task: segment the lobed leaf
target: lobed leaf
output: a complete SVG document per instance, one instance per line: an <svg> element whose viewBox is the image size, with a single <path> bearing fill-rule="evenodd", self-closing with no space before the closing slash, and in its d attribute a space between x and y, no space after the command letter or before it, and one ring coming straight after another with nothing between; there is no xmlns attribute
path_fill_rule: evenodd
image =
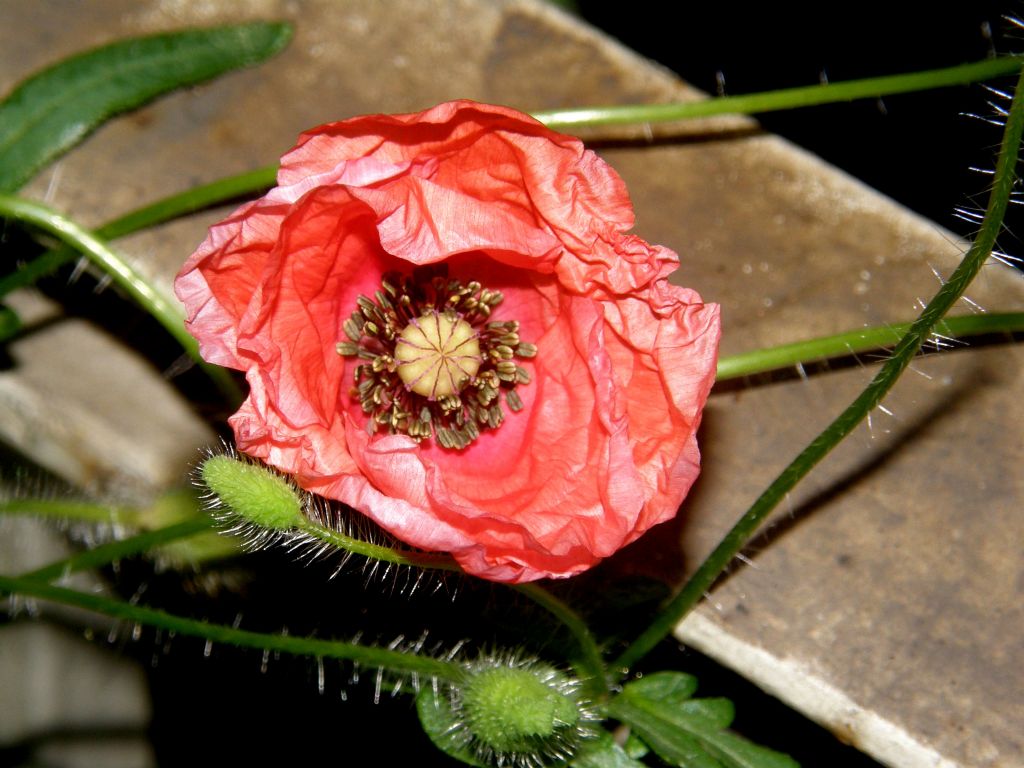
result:
<svg viewBox="0 0 1024 768"><path fill-rule="evenodd" d="M629 683L624 688L624 692L654 701L677 705L689 699L696 692L698 685L697 678L685 673L673 671L664 671L647 675Z"/></svg>
<svg viewBox="0 0 1024 768"><path fill-rule="evenodd" d="M480 768L486 768L460 740L454 736L457 730L458 718L452 710L447 696L442 692L435 693L431 686L423 686L416 696L416 709L421 725L431 742L444 753L463 763Z"/></svg>
<svg viewBox="0 0 1024 768"><path fill-rule="evenodd" d="M725 699L688 699L694 688L691 676L666 671L626 685L622 693L609 704L609 714L630 726L657 755L670 764L694 768L800 768L792 758L753 743L724 729L732 722L734 711L732 703Z"/></svg>
<svg viewBox="0 0 1024 768"><path fill-rule="evenodd" d="M725 768L724 764L720 762L702 746L698 740L684 729L661 715L657 710L651 711L640 706L624 697L620 696L611 703L609 710L610 715L629 725L658 756L668 764L682 766L689 768Z"/></svg>
<svg viewBox="0 0 1024 768"><path fill-rule="evenodd" d="M126 39L70 57L24 80L0 104L0 193L16 191L50 161L70 149L111 115L142 105L162 93L208 80L232 69L256 64L281 50L291 37L291 26L281 23L258 22L246 24Z"/></svg>
<svg viewBox="0 0 1024 768"><path fill-rule="evenodd" d="M602 731L597 739L585 743L571 763L572 768L645 768L645 764L629 754L627 750L617 744L609 733Z"/></svg>

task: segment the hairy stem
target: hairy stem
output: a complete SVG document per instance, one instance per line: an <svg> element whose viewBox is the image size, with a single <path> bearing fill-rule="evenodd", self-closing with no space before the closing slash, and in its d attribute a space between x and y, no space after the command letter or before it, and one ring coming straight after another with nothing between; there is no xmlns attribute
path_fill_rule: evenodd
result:
<svg viewBox="0 0 1024 768"><path fill-rule="evenodd" d="M1024 124L1024 70L1020 75L1003 134L1002 142L985 217L976 239L953 274L932 299L896 346L891 356L861 394L781 472L741 518L647 629L612 663L612 669L625 671L656 646L698 602L782 498L874 409L896 382L944 315L961 296L988 258L999 233L1017 176L1015 171Z"/></svg>
<svg viewBox="0 0 1024 768"><path fill-rule="evenodd" d="M464 678L464 670L459 664L416 654L337 641L255 632L180 616L123 601L51 585L31 578L0 576L0 594L14 594L69 605L118 619L137 623L184 635L198 637L213 642L316 658L333 658L351 661L370 666L384 667L390 670L440 678L457 683Z"/></svg>
<svg viewBox="0 0 1024 768"><path fill-rule="evenodd" d="M724 381L815 362L894 346L911 328L911 322L871 327L779 346L765 348L721 358L718 363L716 381ZM1024 331L1024 313L987 313L983 314L945 318L935 326L934 331L942 341L992 333L1012 333Z"/></svg>
<svg viewBox="0 0 1024 768"><path fill-rule="evenodd" d="M140 230L163 223L200 210L270 188L275 183L277 168L273 165L222 178L165 198L126 214L105 224L95 232L98 236L108 240L119 238Z"/></svg>
<svg viewBox="0 0 1024 768"><path fill-rule="evenodd" d="M332 546L367 558L402 566L461 572L459 566L447 555L416 552L409 550L400 550L385 546L371 543L342 533L318 524L309 519L300 524L298 530Z"/></svg>
<svg viewBox="0 0 1024 768"><path fill-rule="evenodd" d="M856 100L965 84L1015 74L1020 70L1023 58L1014 56L990 59L942 69L778 90L753 94L721 97L683 103L591 107L535 112L534 117L552 128L561 130L591 126L637 124L683 120L727 114L751 114Z"/></svg>
<svg viewBox="0 0 1024 768"><path fill-rule="evenodd" d="M162 199L112 220L95 230L95 235L102 240L112 240L224 202L264 190L273 185L276 175L276 166L270 166L217 180ZM15 289L34 284L37 280L78 257L79 251L66 245L46 252L0 280L0 298Z"/></svg>
<svg viewBox="0 0 1024 768"><path fill-rule="evenodd" d="M44 581L50 581L75 572L106 565L121 559L141 553L171 542L209 531L211 527L211 520L206 515L111 542L88 549L24 574L22 578Z"/></svg>
<svg viewBox="0 0 1024 768"><path fill-rule="evenodd" d="M208 517L202 516L85 550L22 575L26 579L49 581L80 571L103 566L115 561L210 530L213 523ZM585 623L570 607L546 590L533 583L514 587L558 618L569 630L577 641L581 651L580 672L592 694L599 698L607 693L607 674L596 642ZM455 571L461 570L449 556L398 550L353 538L308 520L299 527L300 531L348 552L372 559L404 566ZM0 510L65 518L72 517L93 522L112 522L112 509L94 504L66 504L30 501L25 505ZM121 523L132 522L122 515Z"/></svg>
<svg viewBox="0 0 1024 768"><path fill-rule="evenodd" d="M17 498L0 502L0 514L21 515L29 515L39 518L93 523L132 526L137 525L139 521L139 510L116 507L98 503L58 499L45 499Z"/></svg>
<svg viewBox="0 0 1024 768"><path fill-rule="evenodd" d="M0 194L0 216L24 222L48 232L82 253L112 278L114 282L160 323L181 345L189 355L199 362L224 392L238 401L242 395L227 372L218 366L211 366L202 362L196 340L186 330L176 302L165 295L112 250L105 242L92 233L44 205L22 198Z"/></svg>
<svg viewBox="0 0 1024 768"><path fill-rule="evenodd" d="M586 623L573 609L553 594L535 583L515 584L513 588L547 610L566 626L577 642L581 653L577 669L588 692L596 698L604 698L609 693L606 669L601 652L594 637Z"/></svg>

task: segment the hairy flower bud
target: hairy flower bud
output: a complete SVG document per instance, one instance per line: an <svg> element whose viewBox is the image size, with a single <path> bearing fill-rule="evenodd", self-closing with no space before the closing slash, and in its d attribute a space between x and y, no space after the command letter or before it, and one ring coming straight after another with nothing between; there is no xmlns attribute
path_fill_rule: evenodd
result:
<svg viewBox="0 0 1024 768"><path fill-rule="evenodd" d="M593 737L592 725L599 719L579 693L580 682L544 663L507 656L481 658L470 664L465 682L447 687L448 697L434 696L432 691L423 691L418 700L421 719L430 736L440 748L462 759L469 757L478 764L515 768L536 768L572 758L581 740Z"/></svg>
<svg viewBox="0 0 1024 768"><path fill-rule="evenodd" d="M462 702L469 729L480 742L487 745L497 753L507 753L529 751L547 739L556 738L561 730L574 727L579 722L579 714L574 697L552 686L532 669L516 669L497 667L480 672L472 677L463 690Z"/></svg>
<svg viewBox="0 0 1024 768"><path fill-rule="evenodd" d="M198 474L203 484L211 491L217 503L247 522L272 531L285 531L294 528L302 519L302 500L290 482L276 473L260 465L225 455L214 455L205 460L199 469Z"/></svg>

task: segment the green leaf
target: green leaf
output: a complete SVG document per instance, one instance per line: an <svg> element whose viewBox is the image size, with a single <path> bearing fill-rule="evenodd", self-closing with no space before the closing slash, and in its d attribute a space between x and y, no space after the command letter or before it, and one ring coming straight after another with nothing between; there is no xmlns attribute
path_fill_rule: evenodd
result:
<svg viewBox="0 0 1024 768"><path fill-rule="evenodd" d="M442 691L436 694L431 686L424 686L416 696L416 707L420 722L429 739L441 751L459 761L478 768L486 768L456 737L458 721L450 706L448 698Z"/></svg>
<svg viewBox="0 0 1024 768"><path fill-rule="evenodd" d="M596 740L585 742L575 757L570 763L571 768L646 768L645 764L628 754L626 750L617 744L609 733L602 731Z"/></svg>
<svg viewBox="0 0 1024 768"><path fill-rule="evenodd" d="M664 671L651 674L633 681L625 685L624 691L639 697L672 705L678 705L687 700L696 692L698 685L697 678L691 675L680 672L670 671Z"/></svg>
<svg viewBox="0 0 1024 768"><path fill-rule="evenodd" d="M679 712L690 718L705 722L708 728L718 730L730 727L735 715L735 708L730 700L723 698L715 698L711 699L698 699L685 702L679 707Z"/></svg>
<svg viewBox="0 0 1024 768"><path fill-rule="evenodd" d="M608 711L611 716L629 725L659 757L667 763L688 768L725 768L723 764L707 751L694 736L668 719L660 717L656 706L653 712L641 707L625 696L621 695L612 701Z"/></svg>
<svg viewBox="0 0 1024 768"><path fill-rule="evenodd" d="M704 742L711 752L717 756L725 765L746 768L799 768L799 764L788 756L753 743L734 733L727 731L719 731L705 735Z"/></svg>
<svg viewBox="0 0 1024 768"><path fill-rule="evenodd" d="M167 91L205 81L232 69L256 64L282 49L292 35L289 24L262 22L126 39L66 59L24 80L0 104L0 192L16 191L50 161L70 149L111 115L139 106Z"/></svg>
<svg viewBox="0 0 1024 768"><path fill-rule="evenodd" d="M647 744L634 733L630 732L623 745L623 749L628 756L639 760L649 753L650 749Z"/></svg>
<svg viewBox="0 0 1024 768"><path fill-rule="evenodd" d="M788 756L754 744L735 734L724 730L733 720L734 710L732 703L724 699L687 699L695 688L690 677L679 673L659 673L629 684L609 705L609 714L628 725L666 762L688 768L799 768L798 764Z"/></svg>

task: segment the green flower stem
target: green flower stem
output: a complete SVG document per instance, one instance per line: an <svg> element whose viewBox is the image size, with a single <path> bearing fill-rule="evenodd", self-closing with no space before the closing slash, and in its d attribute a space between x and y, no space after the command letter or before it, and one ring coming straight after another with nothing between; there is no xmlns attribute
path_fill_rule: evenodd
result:
<svg viewBox="0 0 1024 768"><path fill-rule="evenodd" d="M564 130L583 127L663 122L730 114L752 114L855 100L971 83L1018 73L1024 58L1014 56L989 59L947 68L836 83L807 86L746 95L729 96L682 103L591 107L535 112L532 116L554 129Z"/></svg>
<svg viewBox="0 0 1024 768"><path fill-rule="evenodd" d="M51 579L64 573L102 566L119 559L212 529L213 522L205 515L103 545L77 554L24 576L29 577ZM397 565L439 570L462 571L449 556L399 550L370 543L321 526L311 521L305 521L299 527L300 531L343 550L365 557ZM27 499L0 503L0 514L26 514L45 518L68 519L93 523L138 525L141 517L138 511L81 502L52 501Z"/></svg>
<svg viewBox="0 0 1024 768"><path fill-rule="evenodd" d="M104 239L115 239L227 201L239 198L272 187L276 180L277 166L273 165L223 178L162 199L150 205L137 209L109 222L98 229L95 234Z"/></svg>
<svg viewBox="0 0 1024 768"><path fill-rule="evenodd" d="M585 621L569 606L550 592L534 583L516 584L513 588L547 610L563 623L576 639L581 653L577 670L581 675L584 685L590 694L599 699L607 697L609 691L608 687L607 672L601 652L594 637Z"/></svg>
<svg viewBox="0 0 1024 768"><path fill-rule="evenodd" d="M174 308L170 299L149 283L108 246L104 241L65 217L43 205L26 199L0 194L0 215L27 223L42 229L59 238L84 254L105 272L109 274L118 285L143 306L192 354L199 353L195 341L184 329L180 315Z"/></svg>
<svg viewBox="0 0 1024 768"><path fill-rule="evenodd" d="M0 502L0 514L29 515L39 518L106 524L133 526L139 524L139 512L133 509L113 507L107 505L72 500L19 498Z"/></svg>
<svg viewBox="0 0 1024 768"><path fill-rule="evenodd" d="M100 238L44 205L26 199L0 194L0 215L28 223L52 234L85 255L113 279L115 283L151 314L209 374L225 392L237 400L241 400L241 394L226 370L202 362L196 340L188 333L174 301L165 295L128 264Z"/></svg>
<svg viewBox="0 0 1024 768"><path fill-rule="evenodd" d="M721 358L718 363L716 382L720 382L827 359L840 357L893 346L912 328L911 322L890 325L871 327L774 347L765 348ZM1024 331L1024 313L992 313L955 317L947 317L937 324L934 329L944 340L994 333L1011 333Z"/></svg>
<svg viewBox="0 0 1024 768"><path fill-rule="evenodd" d="M579 664L584 683L595 697L602 697L607 694L607 674L599 648L586 623L566 604L546 590L535 584L520 584L512 587L548 611L564 624L577 641L581 652ZM301 532L351 553L395 565L461 572L461 568L447 555L398 550L364 541L325 527L307 519L298 527Z"/></svg>
<svg viewBox="0 0 1024 768"><path fill-rule="evenodd" d="M307 519L297 527L301 532L340 549L368 558L397 565L429 569L461 572L461 568L447 555L443 555L399 550L358 539L320 525Z"/></svg>
<svg viewBox="0 0 1024 768"><path fill-rule="evenodd" d="M213 522L203 516L89 549L25 574L21 578L49 581L74 572L103 566L120 559L210 530ZM586 684L597 697L607 693L606 671L597 644L585 623L571 608L538 585L527 584L514 587L550 612L563 622L577 640L582 653L581 670L586 675ZM448 556L413 552L404 552L353 538L308 521L300 526L299 530L331 545L368 558L403 566L455 571L462 570ZM60 505L53 502L29 502L24 507L11 505L11 511L35 513L53 517L74 517L92 522L111 522L111 509L97 505ZM0 505L0 512L7 511Z"/></svg>
<svg viewBox="0 0 1024 768"><path fill-rule="evenodd" d="M458 683L464 678L464 670L459 664L412 653L358 645L353 643L248 631L180 616L119 600L47 584L38 580L21 577L0 576L0 593L21 595L63 604L91 611L117 619L146 625L183 635L198 637L209 641L269 651L277 651L305 657L341 659L400 672L412 673L427 677L435 677Z"/></svg>
<svg viewBox="0 0 1024 768"><path fill-rule="evenodd" d="M181 522L91 548L22 575L21 578L48 581L76 572L102 566L133 555L139 554L168 543L211 530L211 521L206 515Z"/></svg>
<svg viewBox="0 0 1024 768"><path fill-rule="evenodd" d="M160 200L152 204L130 212L101 226L94 233L99 239L112 240L172 220L199 210L269 188L275 183L277 166L271 166L220 179L215 181ZM48 251L7 276L0 280L0 298L15 289L34 284L37 280L80 255L76 249L66 246L62 246Z"/></svg>
<svg viewBox="0 0 1024 768"><path fill-rule="evenodd" d="M792 461L751 506L654 621L612 664L613 670L626 670L656 646L700 600L773 509L797 483L875 408L895 383L945 314L961 296L988 258L999 233L1017 176L1015 171L1024 127L1024 72L1022 70L1006 123L986 213L977 237L958 267L925 308L896 346L891 356L862 393L817 437Z"/></svg>
<svg viewBox="0 0 1024 768"><path fill-rule="evenodd" d="M21 578L49 581L74 572L103 566L120 559L210 530L213 521L203 516L109 543L78 553L25 574ZM577 640L582 653L581 668L586 677L586 683L597 697L607 693L606 671L597 644L585 623L570 607L539 586L527 584L514 587L549 611L563 622ZM301 531L331 545L368 558L403 566L456 571L462 570L448 556L399 551L353 538L308 521L299 527ZM112 522L112 509L98 505L30 501L23 505L2 505L0 511L22 512L52 517L67 517L94 522Z"/></svg>

